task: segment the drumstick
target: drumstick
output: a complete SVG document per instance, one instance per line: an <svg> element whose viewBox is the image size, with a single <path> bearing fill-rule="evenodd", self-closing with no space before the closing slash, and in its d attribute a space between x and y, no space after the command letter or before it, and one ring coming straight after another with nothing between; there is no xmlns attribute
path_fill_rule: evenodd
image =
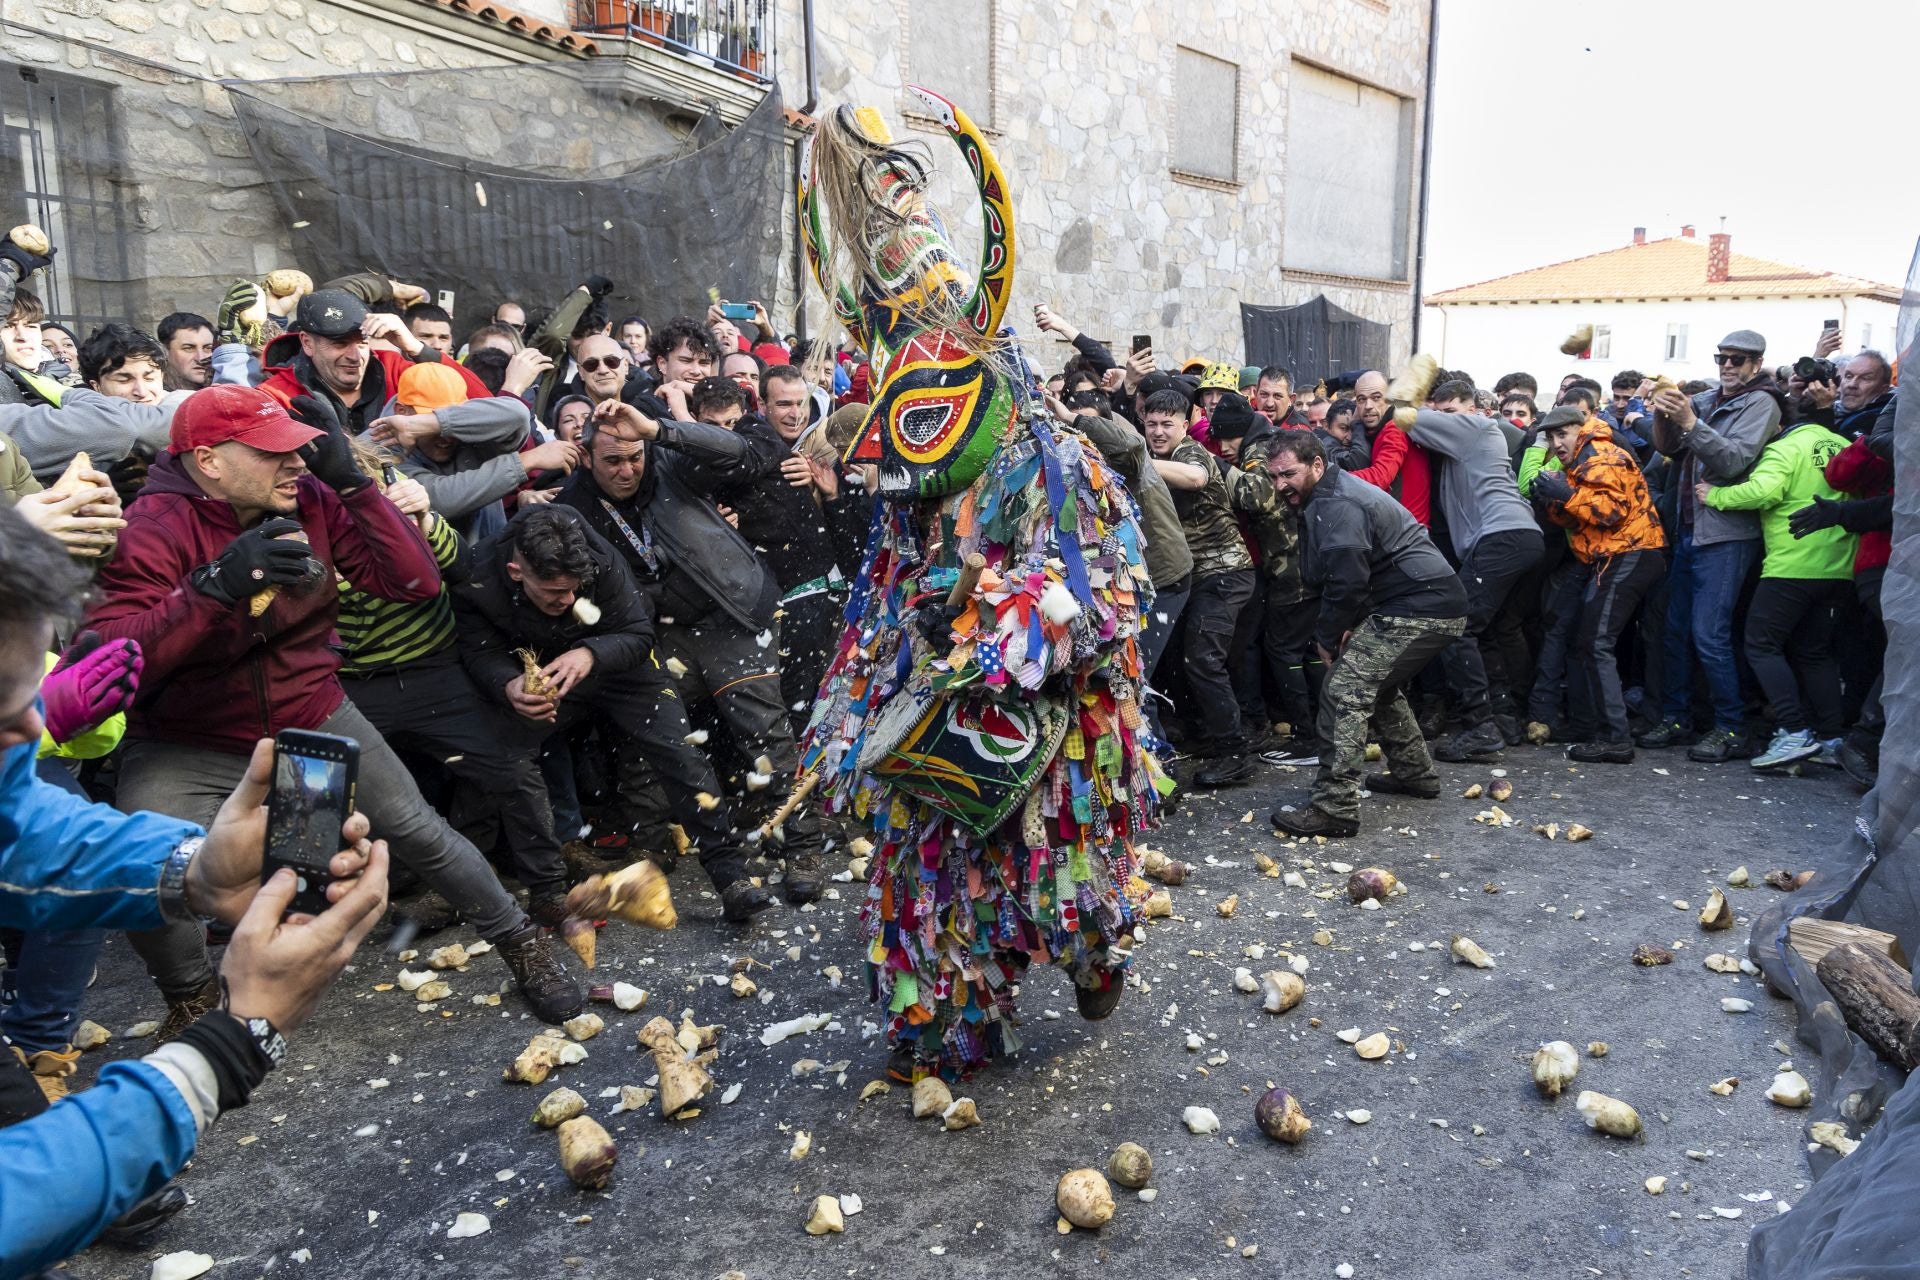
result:
<svg viewBox="0 0 1920 1280"><path fill-rule="evenodd" d="M964 606L976 587L986 564L985 557L978 552L967 555L961 566L959 576L947 600L949 606L957 608Z"/></svg>
<svg viewBox="0 0 1920 1280"><path fill-rule="evenodd" d="M783 804L758 828L751 834L750 841L757 844L768 838L804 801L820 780L820 774L817 769L808 771L799 781Z"/></svg>

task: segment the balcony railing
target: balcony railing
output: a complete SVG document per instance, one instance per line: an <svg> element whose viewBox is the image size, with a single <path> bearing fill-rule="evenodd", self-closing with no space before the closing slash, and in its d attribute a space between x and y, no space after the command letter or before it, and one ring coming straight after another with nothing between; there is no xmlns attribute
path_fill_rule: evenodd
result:
<svg viewBox="0 0 1920 1280"><path fill-rule="evenodd" d="M771 81L774 32L771 0L579 0L583 21L574 30L650 44L756 82Z"/></svg>

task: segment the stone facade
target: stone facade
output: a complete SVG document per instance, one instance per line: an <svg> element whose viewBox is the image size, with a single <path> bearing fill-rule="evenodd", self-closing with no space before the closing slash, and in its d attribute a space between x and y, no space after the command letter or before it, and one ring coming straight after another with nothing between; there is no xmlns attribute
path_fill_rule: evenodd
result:
<svg viewBox="0 0 1920 1280"><path fill-rule="evenodd" d="M1429 9L1426 0L1219 0L1204 6L1155 6L1123 0L1082 0L1070 6L990 0L993 27L990 131L1014 195L1018 255L1009 320L1031 339L1031 306L1044 300L1086 332L1120 344L1132 333L1155 334L1160 357L1199 355L1239 361L1243 349L1238 304L1293 305L1320 293L1357 314L1390 324L1395 363L1407 356L1413 310L1412 284L1288 271L1285 238L1288 85L1295 58L1409 100L1416 127L1424 102ZM847 0L815 8L821 109L844 103L878 106L901 133L912 136L906 82L941 90L941 68L908 66L909 21L942 10L937 0ZM1237 127L1238 181L1228 184L1181 177L1173 140L1181 135L1175 69L1179 46L1233 63L1241 70ZM935 132L923 133L942 178L935 192L962 246L978 242L977 203L951 183L963 171L957 151ZM806 97L805 68L798 47L801 0L780 0L781 85L788 105L799 108ZM1381 137L1378 146L1406 145L1411 210L1418 210L1419 129L1409 143ZM1029 352L1051 369L1064 357L1050 344ZM1408 216L1406 261L1414 259L1415 216ZM808 302L815 323L827 313L816 291Z"/></svg>

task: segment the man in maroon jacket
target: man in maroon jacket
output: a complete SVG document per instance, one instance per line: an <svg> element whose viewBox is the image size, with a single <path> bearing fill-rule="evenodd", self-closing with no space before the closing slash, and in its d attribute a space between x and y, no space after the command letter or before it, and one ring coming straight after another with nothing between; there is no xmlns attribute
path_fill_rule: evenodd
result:
<svg viewBox="0 0 1920 1280"><path fill-rule="evenodd" d="M505 891L478 850L432 810L381 735L344 697L331 642L337 606L336 570L363 591L398 602L425 601L441 590L437 564L417 526L382 496L357 466L344 431L315 429L292 420L278 400L258 388L222 384L197 392L180 407L171 426L171 451L157 460L112 562L103 569L87 625L109 638L135 637L148 655L143 695L130 712L116 801L125 811L147 809L206 823L242 776L256 741L289 727L354 738L362 749L356 802L395 854L498 947L537 1016L555 1023L579 1011L583 992L555 955L549 938ZM161 1038L182 1029L218 1002L219 991L198 926L190 924L130 935L170 1006ZM326 422L325 408L303 398L300 407ZM270 587L278 590L256 617L257 596Z"/></svg>

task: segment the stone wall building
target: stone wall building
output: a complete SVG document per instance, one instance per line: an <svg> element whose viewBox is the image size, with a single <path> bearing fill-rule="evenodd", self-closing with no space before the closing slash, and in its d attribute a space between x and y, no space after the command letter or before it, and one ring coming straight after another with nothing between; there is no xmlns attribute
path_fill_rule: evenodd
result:
<svg viewBox="0 0 1920 1280"><path fill-rule="evenodd" d="M210 310L219 278L285 264L294 242L220 84L538 62L591 63L617 92L636 151L671 152L708 110L737 123L775 81L787 108L789 144L808 123L795 109L849 102L880 107L903 136L924 138L942 178L936 192L964 250L978 235L978 209L953 183L959 155L911 106L902 86L917 82L955 99L988 130L1014 190L1019 260L1010 319L1031 336L1031 304L1045 300L1086 331L1122 345L1132 333L1154 334L1160 355L1242 359L1240 304L1291 305L1319 295L1391 329L1391 352L1403 358L1412 332L1430 0L1235 0L1178 8L1101 0L1054 6L1025 0L816 0L810 80L801 0L523 0L513 9L479 0L4 0L0 29L0 116L24 165L18 186L34 208L0 210L8 221L52 209L74 273L56 310L89 321L120 308L148 321L177 305ZM404 146L436 133L343 80L346 100L368 97L345 127ZM60 189L53 152L104 146L113 141L111 190ZM762 291L785 324L797 297L789 215L777 278ZM468 129L471 147L505 165L530 141ZM705 282L687 281L689 297L647 306L658 313L698 308ZM809 289L799 327L816 332L826 318L825 302ZM415 104L416 113L444 110L462 135L466 103ZM1034 351L1050 367L1059 351Z"/></svg>

